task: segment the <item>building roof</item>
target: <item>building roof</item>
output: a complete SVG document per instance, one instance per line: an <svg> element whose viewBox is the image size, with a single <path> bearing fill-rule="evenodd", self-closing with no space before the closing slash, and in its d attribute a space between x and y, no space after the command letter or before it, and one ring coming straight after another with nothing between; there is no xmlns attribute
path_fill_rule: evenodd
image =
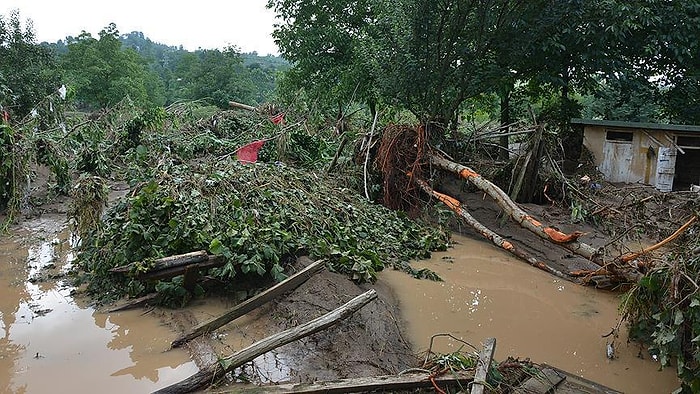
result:
<svg viewBox="0 0 700 394"><path fill-rule="evenodd" d="M657 123L652 123L630 122L620 121L600 120L588 119L575 118L571 119L571 124L598 126L604 126L620 128L626 128L670 131L685 132L700 133L700 126L692 125L667 124Z"/></svg>

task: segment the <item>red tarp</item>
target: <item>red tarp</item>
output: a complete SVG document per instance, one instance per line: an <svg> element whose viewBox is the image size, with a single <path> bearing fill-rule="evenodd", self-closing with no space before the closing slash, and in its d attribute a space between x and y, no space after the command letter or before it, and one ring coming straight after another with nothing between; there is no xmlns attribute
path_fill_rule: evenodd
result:
<svg viewBox="0 0 700 394"><path fill-rule="evenodd" d="M250 143L241 147L236 150L237 159L241 162L248 163L255 163L258 157L258 153L266 141L264 140L259 140Z"/></svg>

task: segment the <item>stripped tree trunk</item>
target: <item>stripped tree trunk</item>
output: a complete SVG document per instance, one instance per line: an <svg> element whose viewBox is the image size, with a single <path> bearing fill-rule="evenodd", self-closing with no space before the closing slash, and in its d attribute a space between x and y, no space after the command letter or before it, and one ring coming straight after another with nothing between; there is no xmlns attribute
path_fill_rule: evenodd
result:
<svg viewBox="0 0 700 394"><path fill-rule="evenodd" d="M432 154L429 161L434 165L440 168L454 173L467 180L493 198L503 211L523 227L542 238L555 243L578 255L583 257L601 266L604 264L601 255L600 251L587 244L578 241L578 238L585 234L579 231L575 231L569 234L563 233L551 227L545 226L515 204L505 192L497 186L480 175L470 168L457 163L452 162Z"/></svg>
<svg viewBox="0 0 700 394"><path fill-rule="evenodd" d="M464 220L468 224L479 232L483 236L489 240L495 245L504 249L515 256L525 261L531 265L563 279L580 284L580 280L553 268L540 261L512 243L504 239L499 235L488 228L475 219L467 210L463 208L461 203L452 197L438 192L434 190L424 181L414 178L414 182L426 193L433 196L439 200Z"/></svg>

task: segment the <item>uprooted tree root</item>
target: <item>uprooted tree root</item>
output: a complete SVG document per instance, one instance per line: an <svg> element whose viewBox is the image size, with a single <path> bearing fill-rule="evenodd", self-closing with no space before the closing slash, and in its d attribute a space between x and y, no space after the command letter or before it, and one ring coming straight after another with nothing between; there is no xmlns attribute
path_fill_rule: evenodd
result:
<svg viewBox="0 0 700 394"><path fill-rule="evenodd" d="M413 184L411 178L421 179L424 173L423 169L427 161L428 145L424 126L413 127L404 125L390 125L385 128L376 159L376 164L382 176L383 182L383 205L394 210L402 210L414 214L420 211L420 189Z"/></svg>

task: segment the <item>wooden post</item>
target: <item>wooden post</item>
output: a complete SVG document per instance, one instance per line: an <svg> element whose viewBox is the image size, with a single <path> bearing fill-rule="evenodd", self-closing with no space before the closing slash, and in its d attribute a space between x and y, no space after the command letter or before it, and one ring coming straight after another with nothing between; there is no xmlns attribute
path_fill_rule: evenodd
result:
<svg viewBox="0 0 700 394"><path fill-rule="evenodd" d="M376 290L370 290L351 300L342 306L320 317L294 328L286 330L268 337L215 363L184 380L180 382L156 391L155 394L173 394L188 393L209 385L213 383L230 371L254 359L259 356L276 348L308 336L332 326L347 318L367 304L377 298Z"/></svg>
<svg viewBox="0 0 700 394"><path fill-rule="evenodd" d="M297 273L293 275L269 289L237 305L232 309L223 315L198 325L185 334L172 342L171 347L178 347L190 340L204 334L215 330L235 319L249 312L283 294L296 288L325 267L326 260L318 260Z"/></svg>
<svg viewBox="0 0 700 394"><path fill-rule="evenodd" d="M496 338L487 338L484 343L484 347L480 353L477 367L471 391L470 394L483 394L485 388L487 377L495 350L496 342Z"/></svg>

